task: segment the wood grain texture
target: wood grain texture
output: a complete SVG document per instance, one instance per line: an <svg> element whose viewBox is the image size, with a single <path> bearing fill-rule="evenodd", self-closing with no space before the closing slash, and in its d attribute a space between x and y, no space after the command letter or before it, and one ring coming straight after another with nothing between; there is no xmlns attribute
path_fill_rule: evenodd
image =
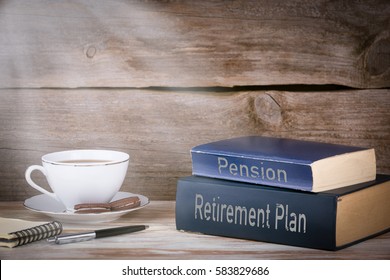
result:
<svg viewBox="0 0 390 280"><path fill-rule="evenodd" d="M279 91L275 90L237 91L183 91L124 89L1 89L0 96L0 200L22 200L38 193L34 189L29 188L24 178L24 172L29 165L39 164L41 155L54 151L84 148L99 148L120 150L131 154L130 166L122 190L146 195L152 199L165 200L175 200L177 177L191 175L190 150L193 146L215 140L244 135L264 135L372 147L376 149L378 172L390 173L390 89L323 91ZM46 180L36 175L35 180L44 185Z"/></svg>
<svg viewBox="0 0 390 280"><path fill-rule="evenodd" d="M0 256L1 260L14 259L135 259L139 260L156 259L196 259L200 260L211 259L280 259L315 259L319 260L334 259L361 259L365 260L372 259L390 259L390 232L339 251L333 252L244 240L181 232L176 230L174 209L176 204L172 201L152 201L150 205L145 208L128 214L113 222L94 225L80 225L64 224L64 232L77 232L117 226L140 224L147 224L151 227L144 231L131 234L112 237L85 242L69 244L61 246L48 244L44 241L33 243L12 249L0 248ZM48 217L23 208L21 202L0 202L0 217L20 217L34 221L47 221Z"/></svg>
<svg viewBox="0 0 390 280"><path fill-rule="evenodd" d="M283 1L196 1L95 1L79 0L59 2L55 1L6 1L0 2L0 85L7 88L75 87L195 87L257 85L313 84L335 84L361 88L381 88L390 86L390 4L387 0L364 1L332 1L328 0L304 1L295 0Z"/></svg>

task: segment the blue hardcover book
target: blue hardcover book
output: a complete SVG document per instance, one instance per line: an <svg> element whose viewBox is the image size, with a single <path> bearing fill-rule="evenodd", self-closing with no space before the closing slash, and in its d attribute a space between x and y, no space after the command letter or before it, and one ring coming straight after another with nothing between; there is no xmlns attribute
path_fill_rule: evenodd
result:
<svg viewBox="0 0 390 280"><path fill-rule="evenodd" d="M196 146L191 151L193 175L197 175L273 186L316 192L323 191L374 180L376 173L376 162L374 149L307 141L259 136L248 136L238 138L228 139Z"/></svg>
<svg viewBox="0 0 390 280"><path fill-rule="evenodd" d="M337 250L390 230L390 175L378 175L376 180L321 193L314 193L245 183L197 176L178 179L176 201L176 226L178 230L222 236L284 244L296 246L329 250Z"/></svg>

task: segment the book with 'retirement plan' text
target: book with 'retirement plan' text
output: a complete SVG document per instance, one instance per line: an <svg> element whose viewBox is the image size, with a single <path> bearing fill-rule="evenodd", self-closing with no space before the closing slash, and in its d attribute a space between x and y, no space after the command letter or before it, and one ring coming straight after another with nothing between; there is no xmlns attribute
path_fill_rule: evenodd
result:
<svg viewBox="0 0 390 280"><path fill-rule="evenodd" d="M378 175L374 181L354 185L325 192L317 193L272 187L198 176L192 176L179 179L177 184L176 207L176 226L178 230L221 236L269 242L295 246L331 250L337 250L390 230L390 175Z"/></svg>
<svg viewBox="0 0 390 280"><path fill-rule="evenodd" d="M323 191L374 180L376 173L375 149L306 141L280 138L256 136L246 136L218 141L197 146L191 149L192 165L192 173L195 175L281 187L316 192Z"/></svg>
<svg viewBox="0 0 390 280"><path fill-rule="evenodd" d="M0 217L0 246L3 247L13 248L14 247L19 246L44 239L54 236L59 235L62 231L62 224L57 221L49 222L45 223L39 222L28 221L20 219L16 219L6 218Z"/></svg>

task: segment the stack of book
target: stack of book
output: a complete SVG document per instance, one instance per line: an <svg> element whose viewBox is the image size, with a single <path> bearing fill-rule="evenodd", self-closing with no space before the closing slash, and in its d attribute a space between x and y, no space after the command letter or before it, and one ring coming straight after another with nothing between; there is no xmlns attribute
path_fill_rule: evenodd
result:
<svg viewBox="0 0 390 280"><path fill-rule="evenodd" d="M376 162L374 149L270 137L250 136L218 141L197 146L191 150L193 176L178 179L176 199L176 228L180 230L215 235L329 250L337 250L388 231L390 227L390 176L376 174Z"/></svg>

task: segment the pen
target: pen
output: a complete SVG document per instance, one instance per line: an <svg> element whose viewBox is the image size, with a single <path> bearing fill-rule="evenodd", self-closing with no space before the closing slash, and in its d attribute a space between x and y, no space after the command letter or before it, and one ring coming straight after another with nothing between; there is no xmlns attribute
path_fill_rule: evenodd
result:
<svg viewBox="0 0 390 280"><path fill-rule="evenodd" d="M69 234L60 235L53 237L47 239L48 242L58 244L64 244L91 240L96 238L100 238L118 235L128 233L135 232L147 229L149 227L146 225L132 225L134 226L129 226L112 228L104 229L81 233Z"/></svg>

